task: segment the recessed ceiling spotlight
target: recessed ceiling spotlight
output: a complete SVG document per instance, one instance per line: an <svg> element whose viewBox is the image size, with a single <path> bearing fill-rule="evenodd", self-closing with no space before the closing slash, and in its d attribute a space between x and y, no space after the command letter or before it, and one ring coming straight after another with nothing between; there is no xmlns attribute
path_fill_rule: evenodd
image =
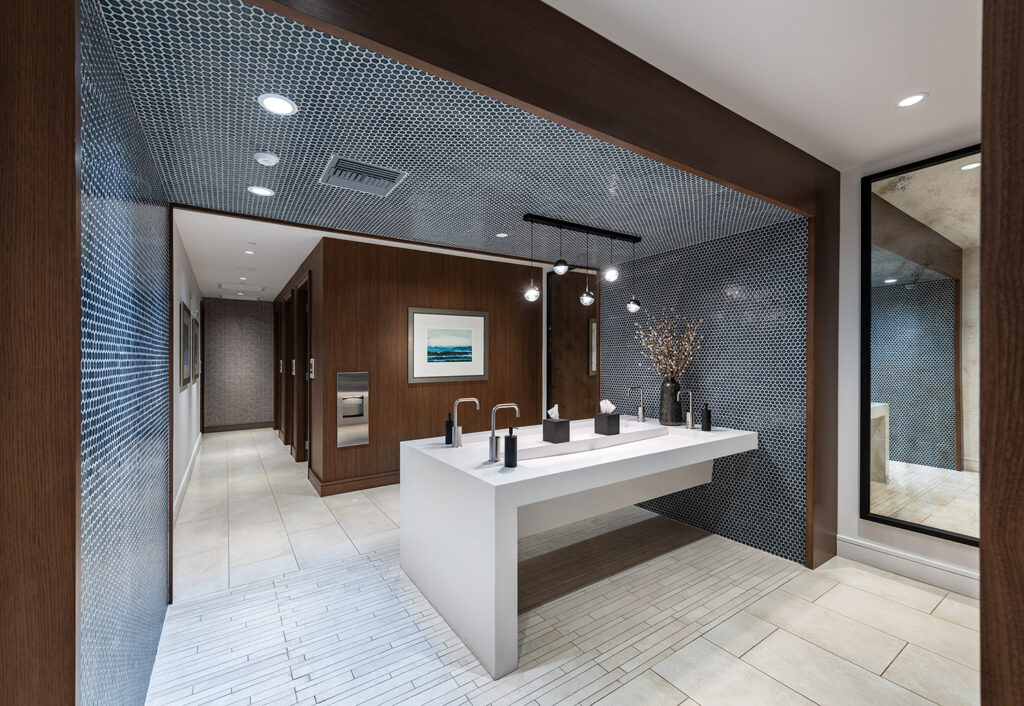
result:
<svg viewBox="0 0 1024 706"><path fill-rule="evenodd" d="M885 279L884 282L886 284L893 284L898 282L898 279L894 278L889 278L891 279Z"/></svg>
<svg viewBox="0 0 1024 706"><path fill-rule="evenodd" d="M901 108L911 107L923 101L928 96L928 92L920 92L905 97L897 102L897 106Z"/></svg>
<svg viewBox="0 0 1024 706"><path fill-rule="evenodd" d="M241 276L239 278L240 281L247 281L247 277Z"/></svg>
<svg viewBox="0 0 1024 706"><path fill-rule="evenodd" d="M269 112L282 116L291 115L297 112L297 107L295 103L282 95L274 93L265 93L260 95L257 99L261 106Z"/></svg>
<svg viewBox="0 0 1024 706"><path fill-rule="evenodd" d="M255 254L253 250L246 250L245 249L244 254L249 255L253 255Z"/></svg>
<svg viewBox="0 0 1024 706"><path fill-rule="evenodd" d="M275 154L271 152L257 151L259 152L254 153L254 158L256 162L264 166L275 166L281 159Z"/></svg>
<svg viewBox="0 0 1024 706"><path fill-rule="evenodd" d="M261 186L250 186L246 188L252 194L263 197L268 197L276 195L273 189Z"/></svg>
<svg viewBox="0 0 1024 706"><path fill-rule="evenodd" d="M237 292L238 296L244 296L244 292Z"/></svg>
<svg viewBox="0 0 1024 706"><path fill-rule="evenodd" d="M981 162L973 162L964 165L960 167L961 170L966 171L975 169L981 166Z"/></svg>
<svg viewBox="0 0 1024 706"><path fill-rule="evenodd" d="M501 233L496 233L495 237L500 238L506 238L508 237L508 233L500 232Z"/></svg>

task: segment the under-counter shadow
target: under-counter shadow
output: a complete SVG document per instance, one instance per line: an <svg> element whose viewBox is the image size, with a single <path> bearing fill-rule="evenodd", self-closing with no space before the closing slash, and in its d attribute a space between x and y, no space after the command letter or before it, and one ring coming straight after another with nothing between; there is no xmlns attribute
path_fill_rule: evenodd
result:
<svg viewBox="0 0 1024 706"><path fill-rule="evenodd" d="M592 584L637 566L708 536L709 532L663 517L657 516L562 547L550 552L519 561L518 570L518 609L521 614Z"/></svg>

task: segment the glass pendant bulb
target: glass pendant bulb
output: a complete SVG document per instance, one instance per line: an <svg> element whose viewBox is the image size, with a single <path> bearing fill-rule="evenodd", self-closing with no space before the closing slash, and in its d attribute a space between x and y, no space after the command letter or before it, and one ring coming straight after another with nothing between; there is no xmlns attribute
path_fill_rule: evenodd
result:
<svg viewBox="0 0 1024 706"><path fill-rule="evenodd" d="M634 295L628 302L626 306L627 310L631 313L637 313L640 309L640 304Z"/></svg>
<svg viewBox="0 0 1024 706"><path fill-rule="evenodd" d="M524 297L527 301L532 302L537 301L541 294L539 289L531 280L531 283L524 293Z"/></svg>
<svg viewBox="0 0 1024 706"><path fill-rule="evenodd" d="M567 273L569 269L569 265L564 259L560 259L554 263L553 268L554 272L559 275L563 275Z"/></svg>
<svg viewBox="0 0 1024 706"><path fill-rule="evenodd" d="M584 306L588 306L592 305L595 301L595 297L593 293L587 288L580 296L580 301Z"/></svg>
<svg viewBox="0 0 1024 706"><path fill-rule="evenodd" d="M614 266L610 266L605 270L604 275L605 280L609 282L614 282L618 279L619 275L619 270Z"/></svg>

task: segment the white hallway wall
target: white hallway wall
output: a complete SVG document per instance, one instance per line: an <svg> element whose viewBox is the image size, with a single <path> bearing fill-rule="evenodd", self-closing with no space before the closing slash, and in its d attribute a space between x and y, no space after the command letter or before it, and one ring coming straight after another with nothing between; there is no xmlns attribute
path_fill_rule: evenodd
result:
<svg viewBox="0 0 1024 706"><path fill-rule="evenodd" d="M864 520L859 518L860 273L861 240L860 185L864 176L979 143L979 132L975 131L845 171L841 175L840 272L839 336L838 443L839 504L838 511L838 551L839 555L975 597L979 594L979 553L978 548Z"/></svg>
<svg viewBox="0 0 1024 706"><path fill-rule="evenodd" d="M200 386L198 381L182 388L180 384L180 350L181 314L180 303L184 302L197 319L202 296L197 280L177 226L173 225L173 296L174 317L172 352L174 364L172 386L175 391L173 410L173 463L174 519L176 519L198 451L201 436L200 423Z"/></svg>

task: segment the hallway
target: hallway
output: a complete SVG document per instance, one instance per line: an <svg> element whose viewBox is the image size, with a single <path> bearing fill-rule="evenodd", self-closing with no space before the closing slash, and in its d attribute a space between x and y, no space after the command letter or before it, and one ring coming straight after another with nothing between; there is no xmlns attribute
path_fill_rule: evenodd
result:
<svg viewBox="0 0 1024 706"><path fill-rule="evenodd" d="M174 542L174 596L176 602L301 569L309 569L388 546L398 546L398 486L391 486L320 498L306 478L306 464L294 462L271 428L203 434L202 446L175 525Z"/></svg>

